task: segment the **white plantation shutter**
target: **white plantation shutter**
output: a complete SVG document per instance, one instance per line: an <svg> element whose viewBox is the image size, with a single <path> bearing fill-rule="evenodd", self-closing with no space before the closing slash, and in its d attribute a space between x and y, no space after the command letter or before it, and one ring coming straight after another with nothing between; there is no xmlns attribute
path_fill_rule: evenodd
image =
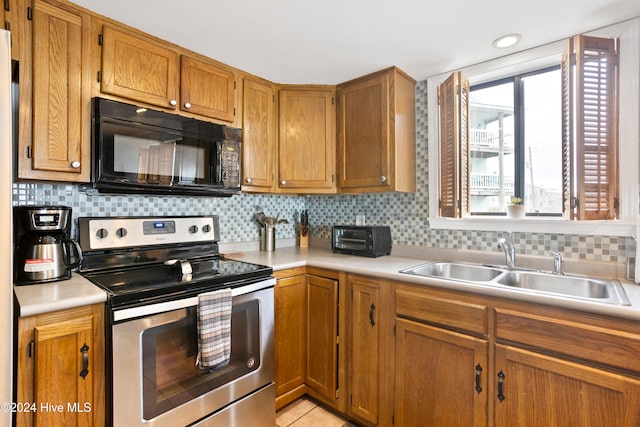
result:
<svg viewBox="0 0 640 427"><path fill-rule="evenodd" d="M468 211L469 197L469 168L468 113L469 83L460 72L453 72L438 88L440 111L440 217L460 217Z"/></svg>
<svg viewBox="0 0 640 427"><path fill-rule="evenodd" d="M571 219L591 220L596 219L613 219L617 217L619 195L618 168L617 111L618 102L617 85L618 74L617 67L617 40L585 36L575 36L570 40L562 62L563 120L563 206L569 211Z"/></svg>

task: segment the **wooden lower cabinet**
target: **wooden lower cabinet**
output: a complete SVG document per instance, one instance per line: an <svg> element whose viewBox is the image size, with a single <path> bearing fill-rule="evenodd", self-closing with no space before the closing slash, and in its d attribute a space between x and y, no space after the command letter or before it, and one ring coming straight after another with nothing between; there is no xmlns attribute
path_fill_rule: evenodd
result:
<svg viewBox="0 0 640 427"><path fill-rule="evenodd" d="M101 303L90 306L86 306L18 319L17 376L17 388L16 403L33 405L29 411L19 411L16 415L16 426L74 426L81 427L105 425L104 328L104 307Z"/></svg>
<svg viewBox="0 0 640 427"><path fill-rule="evenodd" d="M275 371L276 395L283 403L278 406L283 406L305 393L303 388L305 380L305 356L306 352L305 329L306 316L305 312L306 292L306 277L303 269L297 271L297 275L277 279L275 291L275 349L276 367ZM293 392L291 396L287 397L289 392Z"/></svg>
<svg viewBox="0 0 640 427"><path fill-rule="evenodd" d="M275 293L276 409L278 409L306 394L339 411L344 407L343 399L340 399L339 389L344 373L344 350L340 351L339 344L340 328L340 273L322 269L301 267L273 272L277 282Z"/></svg>
<svg viewBox="0 0 640 427"><path fill-rule="evenodd" d="M487 376L488 372L487 357L488 344L486 340L403 319L396 319L396 350L395 423L399 426L487 426Z"/></svg>
<svg viewBox="0 0 640 427"><path fill-rule="evenodd" d="M392 385L393 361L392 357L393 341L393 283L365 276L350 275L348 281L348 290L350 297L347 315L348 340L347 344L348 364L348 387L350 396L348 402L348 415L361 423L368 425L392 425Z"/></svg>
<svg viewBox="0 0 640 427"><path fill-rule="evenodd" d="M494 379L497 383L495 403L495 426L640 426L640 381L626 376L510 346L497 344L495 353L496 365Z"/></svg>
<svg viewBox="0 0 640 427"><path fill-rule="evenodd" d="M329 403L333 404L337 399L338 381L337 377L338 355L338 280L312 275L306 275L306 311L307 315L306 330L307 343L306 360L306 385L314 391L316 396Z"/></svg>

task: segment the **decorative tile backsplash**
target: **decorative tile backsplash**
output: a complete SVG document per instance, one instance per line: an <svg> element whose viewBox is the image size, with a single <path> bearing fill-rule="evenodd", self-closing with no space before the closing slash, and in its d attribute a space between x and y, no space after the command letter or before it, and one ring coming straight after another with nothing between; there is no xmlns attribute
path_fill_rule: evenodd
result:
<svg viewBox="0 0 640 427"><path fill-rule="evenodd" d="M322 195L307 196L242 194L226 198L176 196L104 195L87 195L76 184L18 183L13 185L13 205L64 205L72 207L74 219L80 216L108 216L219 215L222 242L241 242L258 240L259 228L252 221L253 213L262 210L269 216L279 215L291 223L278 226L276 238L283 239L295 238L300 210L308 209L312 237L329 239L333 224L355 224L355 215L365 215L367 224L390 225L394 244L477 250L494 250L498 240L504 233L484 231L432 230L428 229L428 173L426 81L417 83L416 92L417 130L417 192L409 194ZM545 255L548 249L564 252L566 258L618 262L624 262L629 257L635 257L635 244L627 250L627 238L623 236L582 236L535 233L514 233L514 238L518 243L518 253L533 255Z"/></svg>

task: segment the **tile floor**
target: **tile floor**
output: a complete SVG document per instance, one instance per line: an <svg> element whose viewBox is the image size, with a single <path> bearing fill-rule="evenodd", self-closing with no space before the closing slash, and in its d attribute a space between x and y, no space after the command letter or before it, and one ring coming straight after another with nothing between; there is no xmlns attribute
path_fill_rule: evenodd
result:
<svg viewBox="0 0 640 427"><path fill-rule="evenodd" d="M357 426L339 417L333 413L323 408L313 401L305 397L303 397L282 408L276 415L276 427L355 427Z"/></svg>

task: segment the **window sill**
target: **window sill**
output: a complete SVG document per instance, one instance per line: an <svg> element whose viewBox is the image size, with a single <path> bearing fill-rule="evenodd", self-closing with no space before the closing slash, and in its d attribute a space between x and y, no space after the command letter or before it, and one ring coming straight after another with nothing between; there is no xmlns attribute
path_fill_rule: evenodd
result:
<svg viewBox="0 0 640 427"><path fill-rule="evenodd" d="M556 234L566 234L600 236L623 236L636 235L636 223L634 219L581 221L570 221L562 218L532 217L521 219L514 219L503 216L488 217L456 218L429 218L428 221L430 229L470 230L513 232L532 232Z"/></svg>

